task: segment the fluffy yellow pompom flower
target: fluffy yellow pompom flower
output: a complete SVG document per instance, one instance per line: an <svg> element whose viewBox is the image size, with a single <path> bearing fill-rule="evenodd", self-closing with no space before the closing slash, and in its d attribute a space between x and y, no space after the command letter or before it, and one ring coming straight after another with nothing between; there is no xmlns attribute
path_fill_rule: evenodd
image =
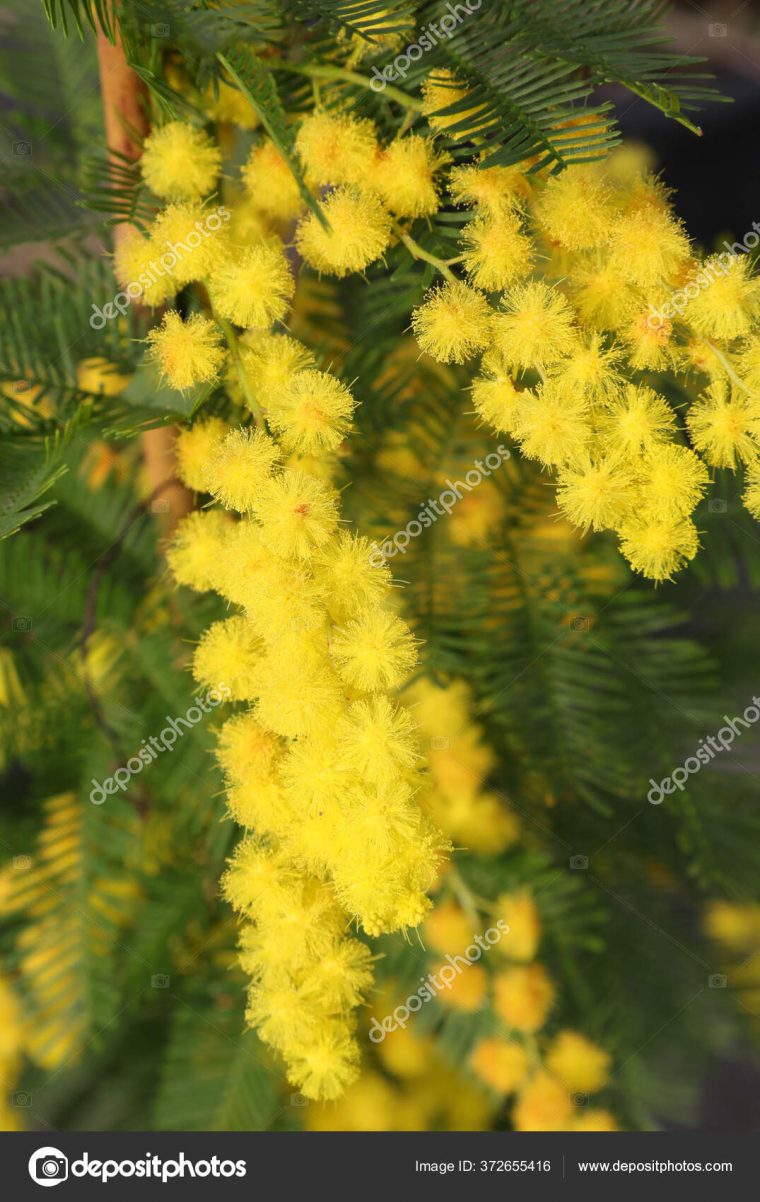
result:
<svg viewBox="0 0 760 1202"><path fill-rule="evenodd" d="M603 338L599 333L592 333L586 342L579 344L568 359L562 360L552 369L552 379L572 395L577 393L585 399L594 402L601 401L615 395L621 383L618 367L621 356L616 348L605 349Z"/></svg>
<svg viewBox="0 0 760 1202"><path fill-rule="evenodd" d="M760 461L756 461L749 465L746 475L746 486L742 496L742 501L745 507L752 516L760 521Z"/></svg>
<svg viewBox="0 0 760 1202"><path fill-rule="evenodd" d="M487 992L488 984L488 975L485 968L477 964L471 964L462 969L437 995L438 1003L446 1008L464 1013L473 1014L481 1008ZM442 969L445 965L434 966L433 975Z"/></svg>
<svg viewBox="0 0 760 1202"><path fill-rule="evenodd" d="M340 715L340 690L339 683L326 659L315 664L300 664L295 656L304 649L302 641L293 645L293 651L290 655L277 649L267 657L263 664L261 685L258 698L257 715L261 723L270 730L286 738L315 737L334 726Z"/></svg>
<svg viewBox="0 0 760 1202"><path fill-rule="evenodd" d="M331 640L331 654L338 667L339 674L346 683L365 692L395 689L403 683L416 662L417 656L414 639L406 623L382 609L369 609L345 626L335 630Z"/></svg>
<svg viewBox="0 0 760 1202"><path fill-rule="evenodd" d="M633 456L649 451L657 444L666 440L674 431L676 422L675 414L666 401L651 389L630 384L626 386L622 396L610 400L606 410L599 418L598 428L604 444L610 452Z"/></svg>
<svg viewBox="0 0 760 1202"><path fill-rule="evenodd" d="M423 929L423 938L426 945L442 955L450 954L455 955L460 953L471 943L473 934L471 923L460 906L452 900L438 903L427 917Z"/></svg>
<svg viewBox="0 0 760 1202"><path fill-rule="evenodd" d="M526 391L521 394L520 405L513 423L513 430L520 443L522 452L529 457L537 459L546 466L554 466L578 461L586 451L591 437L587 403L556 388L550 381L539 387L534 393Z"/></svg>
<svg viewBox="0 0 760 1202"><path fill-rule="evenodd" d="M523 889L514 893L501 894L496 900L494 907L497 917L503 919L509 929L497 948L498 953L511 959L524 962L532 960L535 956L541 935L541 922L537 907L529 891Z"/></svg>
<svg viewBox="0 0 760 1202"><path fill-rule="evenodd" d="M687 415L687 424L693 445L707 460L712 466L734 468L738 462L749 463L756 458L760 444L760 402L742 391L731 392L723 381L716 381L708 387L705 394L691 407Z"/></svg>
<svg viewBox="0 0 760 1202"><path fill-rule="evenodd" d="M280 434L284 448L289 451L316 455L335 450L339 446L349 429L355 402L349 389L331 374L315 370L303 370L294 375L287 384L265 400L268 421L271 427Z"/></svg>
<svg viewBox="0 0 760 1202"><path fill-rule="evenodd" d="M449 128L477 111L475 109L453 115L441 115L442 111L462 100L469 94L467 87L448 69L439 69L427 76L422 85L423 111L433 129L442 130Z"/></svg>
<svg viewBox="0 0 760 1202"><path fill-rule="evenodd" d="M161 251L151 239L143 237L137 229L131 226L127 226L115 249L114 260L115 275L122 288L126 290L132 285L132 290L140 288L139 301L153 308L165 302L176 290L176 285L171 274L163 269L161 262Z"/></svg>
<svg viewBox="0 0 760 1202"><path fill-rule="evenodd" d="M179 524L166 554L168 565L178 583L200 591L215 589L216 572L223 543L232 525L231 519L220 510L190 512Z"/></svg>
<svg viewBox="0 0 760 1202"><path fill-rule="evenodd" d="M392 783L395 773L413 768L418 757L413 738L414 724L410 714L404 709L396 707L384 696L352 703L338 731L340 761L344 767L357 773L371 783L380 785Z"/></svg>
<svg viewBox="0 0 760 1202"><path fill-rule="evenodd" d="M697 294L689 300L686 311L686 318L698 333L708 338L731 339L745 335L751 332L760 309L760 279L753 276L747 256L730 255L728 265L720 262L726 256L720 255L707 260L702 269L708 280L705 286L700 287L698 274L696 285L698 289Z"/></svg>
<svg viewBox="0 0 760 1202"><path fill-rule="evenodd" d="M320 654L316 655L312 637L319 631L325 632L326 618L322 591L303 563L273 556L262 540L262 528L255 525L256 543L251 536L247 558L237 565L230 565L228 574L234 581L239 591L237 595L257 629L270 645L302 635L301 659L320 660ZM326 650L326 635L321 650L321 660L325 660ZM228 547L234 548L234 540L230 540Z"/></svg>
<svg viewBox="0 0 760 1202"><path fill-rule="evenodd" d="M672 339L673 331L672 322L659 311L655 305L649 305L644 308L639 307L633 314L630 320L619 332L627 345L627 354L630 365L637 370L663 370L675 359L675 350Z"/></svg>
<svg viewBox="0 0 760 1202"><path fill-rule="evenodd" d="M324 1100L334 1100L340 1097L346 1088L358 1075L359 1050L355 1042L340 1023L336 1023L317 1028L316 1039L304 1045L300 1053L293 1056L290 1065L290 1078L307 1097Z"/></svg>
<svg viewBox="0 0 760 1202"><path fill-rule="evenodd" d="M455 202L460 205L478 205L487 213L496 215L519 204L531 195L532 189L528 177L517 167L483 167L467 165L454 168L449 176L449 190Z"/></svg>
<svg viewBox="0 0 760 1202"><path fill-rule="evenodd" d="M184 203L169 205L158 214L151 228L151 243L157 263L166 266L174 286L200 280L211 272L223 261L228 233L228 226L223 221L222 210L216 212L204 210L199 204Z"/></svg>
<svg viewBox="0 0 760 1202"><path fill-rule="evenodd" d="M600 530L617 527L629 511L635 497L633 478L624 463L613 458L593 460L587 457L578 464L562 469L558 475L557 501L560 509L573 524L586 530Z"/></svg>
<svg viewBox="0 0 760 1202"><path fill-rule="evenodd" d="M280 243L262 242L233 255L215 270L209 281L209 291L213 307L219 315L242 327L267 327L284 317L294 290L294 282Z"/></svg>
<svg viewBox="0 0 760 1202"><path fill-rule="evenodd" d="M463 258L469 277L474 285L487 291L502 290L530 273L534 258L534 247L532 241L523 232L519 217L513 212L506 210L495 215L481 214L463 228L461 237L466 249Z"/></svg>
<svg viewBox="0 0 760 1202"><path fill-rule="evenodd" d="M482 376L474 379L471 391L475 411L482 420L496 430L511 434L514 428L516 416L519 411L520 399L523 393L516 388L510 376L502 373L489 376Z"/></svg>
<svg viewBox="0 0 760 1202"><path fill-rule="evenodd" d="M322 584L333 615L340 621L354 616L368 606L376 605L386 597L391 586L391 571L382 560L378 561L371 544L365 537L340 530L314 562L314 570L317 581Z"/></svg>
<svg viewBox="0 0 760 1202"><path fill-rule="evenodd" d="M562 1081L569 1091L590 1094L599 1091L607 1082L611 1058L609 1054L581 1034L570 1030L563 1030L556 1036L546 1058L546 1066L552 1074Z"/></svg>
<svg viewBox="0 0 760 1202"><path fill-rule="evenodd" d="M219 732L216 757L226 777L233 782L242 785L248 783L255 785L260 780L269 778L282 753L282 741L260 725L253 711L236 713L224 723Z"/></svg>
<svg viewBox="0 0 760 1202"><path fill-rule="evenodd" d="M199 200L213 189L220 170L221 154L211 138L202 130L178 121L172 121L152 131L144 143L140 166L144 180L157 197L172 200Z"/></svg>
<svg viewBox="0 0 760 1202"><path fill-rule="evenodd" d="M555 995L555 990L543 967L537 963L526 967L516 967L497 974L494 983L495 994L494 1001L495 1012L508 1026L523 1032L535 1032L544 1025Z"/></svg>
<svg viewBox="0 0 760 1202"><path fill-rule="evenodd" d="M615 330L629 322L638 302L637 295L629 285L621 269L611 266L605 253L593 256L588 262L580 262L573 273L574 301L582 320L595 327Z"/></svg>
<svg viewBox="0 0 760 1202"><path fill-rule="evenodd" d="M694 557L698 549L698 532L692 521L687 518L659 519L641 516L626 520L620 527L621 551L635 570L658 582L671 579L674 573Z"/></svg>
<svg viewBox="0 0 760 1202"><path fill-rule="evenodd" d="M577 342L572 309L562 293L540 281L534 281L514 288L504 297L503 310L494 321L494 333L497 346L507 363L519 368L546 368L572 352Z"/></svg>
<svg viewBox="0 0 760 1202"><path fill-rule="evenodd" d="M228 230L228 245L239 247L256 244L273 236L273 221L260 210L256 208L251 200L244 194L233 199L231 209L231 214Z"/></svg>
<svg viewBox="0 0 760 1202"><path fill-rule="evenodd" d="M296 373L312 367L315 361L310 351L295 339L287 335L260 331L246 331L241 337L239 347L242 362L247 381L265 410L273 394L285 388ZM235 375L230 375L230 388L236 383Z"/></svg>
<svg viewBox="0 0 760 1202"><path fill-rule="evenodd" d="M287 900L294 887L294 874L288 871L280 856L272 848L255 838L246 838L238 844L222 880L222 890L226 898L235 909L245 913L267 901L274 902Z"/></svg>
<svg viewBox="0 0 760 1202"><path fill-rule="evenodd" d="M391 219L377 197L354 188L341 187L334 190L321 205L330 228L326 230L315 214L309 214L300 223L296 232L296 245L306 262L317 270L340 278L352 272L360 272L381 256L387 247L391 236Z"/></svg>
<svg viewBox="0 0 760 1202"><path fill-rule="evenodd" d="M179 477L186 486L193 491L203 492L208 491L206 474L209 462L215 448L229 431L227 423L221 418L212 417L205 420L196 422L191 428L181 430L176 441L176 453Z"/></svg>
<svg viewBox="0 0 760 1202"><path fill-rule="evenodd" d="M309 182L318 186L345 184L365 185L370 177L377 149L374 123L365 119L356 119L347 115L317 110L304 118L296 136L296 149L304 165Z"/></svg>
<svg viewBox="0 0 760 1202"><path fill-rule="evenodd" d="M434 175L445 159L436 153L431 141L419 135L410 134L396 139L378 153L371 180L387 208L397 216L414 218L434 214L438 208L438 196Z"/></svg>
<svg viewBox="0 0 760 1202"><path fill-rule="evenodd" d="M586 166L571 166L549 180L536 205L536 216L539 226L543 228L551 239L570 250L588 250L606 241L611 233L614 211L611 192L597 168Z"/></svg>
<svg viewBox="0 0 760 1202"><path fill-rule="evenodd" d="M639 512L662 518L673 518L689 514L703 497L709 478L707 469L702 461L693 451L679 445L665 444L654 447L646 456L641 473L641 494Z"/></svg>
<svg viewBox="0 0 760 1202"><path fill-rule="evenodd" d="M216 382L226 353L221 344L221 334L214 322L195 313L184 322L178 312L172 310L165 314L160 326L149 331L147 338L149 345L149 357L156 362L171 387L181 391L189 389L198 384Z"/></svg>
<svg viewBox="0 0 760 1202"><path fill-rule="evenodd" d="M303 200L296 180L288 164L270 138L265 138L261 143L253 148L242 171L242 177L245 189L255 208L272 218L285 221L297 216L303 207Z"/></svg>
<svg viewBox="0 0 760 1202"><path fill-rule="evenodd" d="M384 1067L403 1080L408 1080L422 1076L431 1066L434 1059L434 1041L429 1037L417 1035L408 1028L398 1027L393 1031L388 1033L385 1038L377 1047L377 1054ZM384 1011L380 1010L379 1016L384 1017Z"/></svg>
<svg viewBox="0 0 760 1202"><path fill-rule="evenodd" d="M196 648L193 661L193 675L199 683L210 686L226 686L230 691L230 699L234 701L254 699L258 694L257 669L261 664L264 647L260 639L256 636L250 623L241 615L215 623L205 632Z"/></svg>
<svg viewBox="0 0 760 1202"><path fill-rule="evenodd" d="M756 335L744 343L743 347L736 360L736 370L751 391L760 393L760 336ZM715 358L714 351L712 351L713 358Z"/></svg>
<svg viewBox="0 0 760 1202"><path fill-rule="evenodd" d="M262 431L246 427L231 430L214 448L206 469L207 490L227 507L244 513L249 512L256 507L279 459L279 450L276 443Z"/></svg>
<svg viewBox="0 0 760 1202"><path fill-rule="evenodd" d="M691 252L689 241L679 222L666 211L648 206L619 217L613 229L610 245L610 267L625 279L642 288L650 288L670 280L688 260Z"/></svg>
<svg viewBox="0 0 760 1202"><path fill-rule="evenodd" d="M735 952L747 952L760 942L760 906L756 903L735 903L722 900L717 900L708 904L705 914L704 925L710 938L724 944Z"/></svg>
<svg viewBox="0 0 760 1202"><path fill-rule="evenodd" d="M289 471L266 482L255 502L255 514L263 524L262 541L274 554L284 557L308 558L325 546L335 530L338 520L337 493L321 481L297 471Z"/></svg>
<svg viewBox="0 0 760 1202"><path fill-rule="evenodd" d="M258 115L250 102L238 88L219 80L216 89L210 84L204 95L206 113L215 121L231 123L244 130L254 130L258 125Z"/></svg>
<svg viewBox="0 0 760 1202"><path fill-rule="evenodd" d="M460 281L455 281L433 288L427 293L421 306L412 312L412 327L420 349L439 361L446 363L462 363L487 345L490 337L493 312L483 294Z"/></svg>
<svg viewBox="0 0 760 1202"><path fill-rule="evenodd" d="M290 809L276 776L270 775L241 784L228 784L226 794L227 810L231 818L239 825L247 829L258 833L269 830L283 820L286 814L290 817Z"/></svg>
<svg viewBox="0 0 760 1202"><path fill-rule="evenodd" d="M514 1108L512 1117L515 1131L562 1131L571 1129L573 1122L572 1103L567 1089L559 1080L544 1072L537 1072L521 1090Z"/></svg>
<svg viewBox="0 0 760 1202"><path fill-rule="evenodd" d="M497 1092L509 1095L522 1085L528 1073L529 1061L527 1053L522 1044L497 1038L487 1038L480 1041L475 1047L470 1058L470 1068L480 1079Z"/></svg>

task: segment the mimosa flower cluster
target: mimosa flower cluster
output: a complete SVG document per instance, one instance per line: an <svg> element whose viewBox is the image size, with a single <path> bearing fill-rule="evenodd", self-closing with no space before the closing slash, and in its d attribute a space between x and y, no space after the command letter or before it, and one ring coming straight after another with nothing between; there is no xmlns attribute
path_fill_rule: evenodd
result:
<svg viewBox="0 0 760 1202"><path fill-rule="evenodd" d="M248 1017L263 1039L285 1055L291 1081L310 1098L335 1098L355 1075L358 1055L352 1012L371 986L371 955L365 943L346 934L351 919L372 936L418 924L429 905L427 898L445 842L417 805L419 758L413 717L389 697L416 662L415 639L390 605L391 580L386 568L370 566L368 541L339 528L338 496L330 485L285 461L284 446L262 430L243 426L225 433L202 422L180 437L180 464L198 463L186 477L222 501L224 508L193 513L180 525L169 559L178 581L200 589L214 587L236 608L233 616L210 627L195 651L194 674L203 685L226 673L234 699L247 705L221 728L218 755L226 779L229 812L246 831L224 880L225 895L244 919L241 962L252 978ZM300 407L278 406L269 398L286 443L301 440ZM288 396L300 396L298 372L288 384ZM207 458L198 457L198 443L207 448ZM239 513L237 522L226 515L227 507Z"/></svg>
<svg viewBox="0 0 760 1202"><path fill-rule="evenodd" d="M442 1005L468 1013L489 1010L489 1033L475 1043L468 1064L475 1077L495 1093L510 1100L512 1124L516 1130L615 1130L614 1116L606 1109L588 1106L590 1096L600 1091L608 1082L611 1059L609 1053L580 1032L564 1027L551 1037L546 1030L557 1000L555 983L538 958L543 930L539 909L529 889L521 887L499 895L493 903L491 920L509 927L509 934L494 948L495 972L488 973L477 965L465 969L449 994L440 994ZM433 950L444 955L458 955L470 921L457 901L441 901L425 924L424 936Z"/></svg>
<svg viewBox="0 0 760 1202"><path fill-rule="evenodd" d="M551 1038L544 1034L556 1002L556 986L539 958L543 926L538 905L528 888L519 886L497 896L484 919L503 932L486 964L472 963L462 968L448 988L436 994L441 1006L471 1015L488 1008L492 1031L474 1045L469 1062L471 1073L494 1093L511 1099L511 1121L517 1130L610 1130L616 1127L613 1115L603 1107L587 1107L588 1099L606 1085L612 1057L581 1032L563 1028ZM471 847L471 836L475 837L475 850L489 853L519 839L519 826L507 798L483 790L483 782L493 768L492 755L471 715L472 702L465 682L455 681L440 686L421 680L408 692L416 699L414 713L429 744L428 754L432 786L423 803L456 844ZM423 926L423 942L446 961L462 961L472 937L473 916L464 906L469 900L460 883L443 878L449 896L439 901Z"/></svg>
<svg viewBox="0 0 760 1202"><path fill-rule="evenodd" d="M440 72L426 80L422 98L431 133L407 132L384 143L372 121L318 108L300 121L295 144L308 185L321 193L326 225L305 209L296 181L274 145L263 137L242 172L246 198L231 226L264 239L235 264L223 266L211 298L220 315L244 326L281 318L288 304L290 284L281 258L271 243L271 229L297 220L294 241L300 256L315 270L339 278L366 270L401 240L413 255L435 263L442 276L413 314L412 324L421 350L443 363L479 362L471 389L477 415L555 477L559 510L581 531L613 531L632 568L657 582L670 578L698 552L699 532L694 516L716 468L746 469L745 506L760 518L760 284L747 257L736 256L708 287L689 291L689 282L709 269L712 261L699 256L672 209L668 190L627 151L614 156L610 166L574 166L553 177L516 167L452 166L433 136L453 119L436 115L467 92ZM202 131L178 132L174 123L152 136L147 177L158 194L172 202L156 223L160 238L180 237L200 196L214 185L220 167L212 143ZM470 210L461 231L460 255L446 263L422 250L409 233L414 220L433 218L446 203ZM196 376L213 379L220 363L212 332L197 322L187 336L198 349ZM159 152L164 141L171 162L184 145L194 170L172 178ZM664 318L664 306L675 288L692 297L681 315ZM136 244L133 276L147 251ZM206 244L199 256L212 260L216 251ZM178 330L166 332L178 346Z"/></svg>
<svg viewBox="0 0 760 1202"><path fill-rule="evenodd" d="M291 1082L311 1098L336 1098L358 1071L353 1012L372 983L370 950L346 931L352 920L370 936L418 925L429 905L427 894L447 844L419 807L420 759L412 716L391 698L417 661L415 638L393 609L390 572L370 563L370 542L340 527L339 495L329 482L331 457L349 430L355 402L350 390L331 374L318 370L308 349L287 335L270 331L288 310L294 284L282 242L275 236L237 244L234 229L227 238L199 244L192 275L186 259L177 266L206 286L211 315L168 312L148 340L160 370L176 389L223 379L249 406L258 424L229 428L218 419L198 422L178 438L179 471L188 487L211 495L220 507L193 513L180 524L168 559L178 581L202 591L213 587L235 608L232 616L211 626L196 649L192 670L199 685L227 682L232 700L246 705L222 726L217 755L226 778L229 814L246 830L224 880L224 894L243 919L241 963L252 979L247 1017L263 1039L285 1056ZM155 222L164 238L167 224L191 219L198 196L213 185L219 164L199 132L181 133L169 126L153 134L142 163L152 189L179 203L165 209ZM184 146L195 168L186 176L179 169ZM153 161L153 151L165 141L172 153Z"/></svg>
<svg viewBox="0 0 760 1202"><path fill-rule="evenodd" d="M760 284L747 259L733 258L727 270L690 300L679 320L662 317L664 303L674 287L686 287L702 266L659 181L623 163L614 171L595 166L574 167L546 181L508 169L456 168L449 180L454 198L474 205L474 215L462 230L461 249L466 278L453 277L431 290L412 318L419 346L439 361L460 363L482 357L471 390L476 413L491 427L514 438L522 453L555 475L559 510L583 531L613 530L631 567L657 582L670 578L696 554L700 540L694 516L715 468L746 469L745 506L760 518L760 344ZM686 383L697 382L699 396L687 408Z"/></svg>

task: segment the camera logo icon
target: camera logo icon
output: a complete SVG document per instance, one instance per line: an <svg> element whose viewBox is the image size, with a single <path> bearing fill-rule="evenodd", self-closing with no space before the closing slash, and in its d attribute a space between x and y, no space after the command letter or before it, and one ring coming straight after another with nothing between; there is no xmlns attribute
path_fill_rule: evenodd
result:
<svg viewBox="0 0 760 1202"><path fill-rule="evenodd" d="M35 1152L29 1159L29 1175L36 1183L44 1187L51 1187L60 1183L68 1178L68 1159L61 1151L53 1147L43 1147Z"/></svg>
<svg viewBox="0 0 760 1202"><path fill-rule="evenodd" d="M582 616L574 616L569 623L571 631L576 632L587 632L590 628L590 621L588 617Z"/></svg>

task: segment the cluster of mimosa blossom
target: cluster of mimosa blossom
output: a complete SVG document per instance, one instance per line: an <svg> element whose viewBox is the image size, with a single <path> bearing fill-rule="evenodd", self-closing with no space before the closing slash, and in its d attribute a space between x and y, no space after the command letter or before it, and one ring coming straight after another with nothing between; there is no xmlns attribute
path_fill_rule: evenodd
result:
<svg viewBox="0 0 760 1202"><path fill-rule="evenodd" d="M612 531L633 569L658 582L670 578L697 554L700 536L693 514L707 492L712 468L746 469L745 506L760 518L760 285L745 254L700 258L672 209L667 188L624 151L608 165L572 166L555 177L523 167L452 166L434 138L452 120L435 113L467 94L452 79L432 78L423 89L430 133L406 132L383 145L374 122L319 108L301 119L295 143L306 181L321 199L328 226L306 211L292 172L269 139L258 141L243 172L244 195L231 226L262 242L218 276L219 314L233 321L279 319L288 304L288 286L281 258L267 241L273 228L296 220L295 247L311 268L338 278L365 270L401 239L419 253L408 232L414 219L432 219L445 202L468 209L457 258L437 264L442 276L412 316L419 348L444 364L477 361L471 397L479 417L555 477L558 509L581 531ZM172 202L156 223L157 242L180 238L199 220L198 197L214 184L220 165L208 136L175 123L158 132L149 148L147 178L156 192ZM218 368L212 333L198 323L187 336L206 348L206 379ZM130 247L132 275L152 248L147 243ZM167 169L185 152L195 166L179 178ZM214 259L214 239L206 239L197 254ZM675 292L688 298L685 307L670 304ZM183 260L178 269L180 279L193 269Z"/></svg>
<svg viewBox="0 0 760 1202"><path fill-rule="evenodd" d="M760 285L746 257L730 256L715 276L698 261L659 181L637 171L614 173L590 166L570 168L555 179L532 181L509 168L464 168L453 173L454 196L475 203L475 214L462 231L462 259L468 278L452 278L431 290L412 318L419 347L440 361L459 363L483 356L472 386L473 405L482 422L515 439L523 455L555 474L558 509L580 530L614 531L632 568L657 582L669 578L697 553L700 538L693 516L709 485L711 469L747 467L744 505L760 518ZM690 297L681 318L671 320L669 298L677 288ZM697 399L689 404L686 382L700 390Z"/></svg>
<svg viewBox="0 0 760 1202"><path fill-rule="evenodd" d="M248 404L257 423L230 427L218 418L199 421L178 436L179 473L188 487L210 495L219 504L190 514L179 526L167 557L178 583L222 594L234 612L211 626L196 648L192 669L199 684L223 679L242 708L221 727L217 754L226 781L228 812L245 830L223 881L224 894L242 918L241 963L251 979L247 1018L264 1040L284 1056L291 1082L311 1098L336 1098L359 1070L354 1011L372 985L371 954L366 942L347 933L351 921L372 936L416 926L429 908L428 894L447 844L417 804L421 764L413 716L391 698L417 662L415 639L394 610L390 573L371 562L369 541L341 527L338 493L330 483L330 459L350 428L355 402L351 391L333 375L318 369L307 347L270 327L286 315L294 282L279 238L237 243L234 229L202 240L179 262L183 276L206 285L210 314L168 312L149 336L150 351L163 375L177 389L225 379L229 391ZM152 136L143 167L153 190L178 201L160 214L147 244L194 217L198 198L213 185L219 164L200 134L169 126ZM180 150L152 165L164 137ZM179 170L183 152L194 158L196 174ZM129 253L150 253L136 240Z"/></svg>
<svg viewBox="0 0 760 1202"><path fill-rule="evenodd" d="M370 564L368 540L340 528L338 497L331 485L287 457L287 448L315 442L328 449L348 420L353 402L339 382L306 366L266 398L270 425L282 432L280 442L261 429L244 426L227 430L217 420L197 424L179 437L179 460L186 483L210 493L223 506L193 513L180 525L168 559L178 581L199 589L214 588L235 608L234 615L211 626L196 649L193 667L196 680L224 679L245 709L228 719L220 731L218 757L226 779L229 814L246 830L223 883L226 897L244 918L241 962L252 978L248 1017L262 1037L285 1056L291 1080L310 1097L336 1097L355 1073L358 1056L351 1013L371 986L371 955L365 943L345 933L352 919L370 936L419 924L429 904L426 896L445 844L417 804L419 757L412 715L389 697L416 663L415 642L406 624L393 613L389 572ZM256 337L257 362L270 364L281 348L277 335ZM343 403L340 415L329 406L337 395Z"/></svg>
<svg viewBox="0 0 760 1202"><path fill-rule="evenodd" d="M543 925L539 908L529 888L521 885L497 896L488 910L464 896L444 878L444 894L423 925L423 942L437 957L460 957L473 939L473 929L497 925L505 932L486 956L462 969L450 985L436 995L441 1006L467 1014L489 1012L489 1033L474 1044L468 1066L477 1080L502 1097L511 1099L511 1122L517 1130L615 1130L615 1118L606 1108L586 1106L590 1096L606 1086L612 1057L582 1033L566 1028L549 1037L544 1033L557 999L555 985L540 959ZM520 826L506 797L484 790L484 782L494 766L493 756L471 714L472 702L467 686L461 680L439 685L421 679L405 694L413 699L421 736L429 742L428 757L431 785L422 802L447 834L476 852L490 854L520 840ZM392 1004L385 999L386 1012L392 1012Z"/></svg>
<svg viewBox="0 0 760 1202"><path fill-rule="evenodd" d="M229 813L246 831L225 877L224 894L244 919L241 962L252 979L248 1017L263 1038L285 1056L291 1080L309 1097L334 1098L355 1074L358 1057L352 1014L371 984L371 955L365 943L346 934L352 919L370 936L418 925L429 905L427 898L445 842L418 807L419 757L413 717L389 697L416 663L415 642L406 624L392 611L388 570L370 566L368 540L339 528L338 496L329 484L286 459L285 445L300 442L303 429L335 430L334 418L317 409L305 386L316 372L307 367L292 376L286 395L306 398L289 408L269 398L268 413L282 415L282 442L251 426L224 430L217 421L200 423L179 437L179 460L186 483L210 493L223 505L191 514L179 527L168 559L178 581L198 589L215 588L236 609L232 616L211 626L196 648L193 665L196 680L224 679L243 708L221 727L218 756L226 781ZM270 352L280 349L271 335Z"/></svg>
<svg viewBox="0 0 760 1202"><path fill-rule="evenodd" d="M429 80L423 91L427 132L405 132L385 142L373 122L319 107L299 120L294 143L304 180L319 201L325 221L305 207L303 190L272 140L259 130L235 190L224 184L232 219L212 222L208 202L221 181L221 151L204 130L173 120L150 133L141 162L144 181L162 206L146 233L133 230L120 242L115 266L120 283L148 278L143 300L154 307L194 284L189 310L169 309L148 336L149 353L168 385L179 390L222 387L245 416L237 427L215 417L196 420L178 439L178 463L184 484L216 502L182 521L168 558L178 582L222 595L234 611L207 631L194 654L194 675L201 685L224 681L243 708L221 728L218 756L226 781L229 813L246 830L224 880L224 893L243 919L241 962L252 979L247 1019L287 1061L290 1080L311 1098L337 1098L359 1070L354 1014L371 985L371 954L365 942L347 931L352 921L370 937L419 925L450 837L491 852L511 841L511 818L483 788L487 754L469 782L439 780L424 789L414 719L393 697L416 664L415 639L395 611L391 577L362 536L341 528L339 498L332 482L336 455L351 426L355 397L284 325L294 300L293 252L314 271L339 278L364 271L399 244L442 275L411 317L420 349L444 364L478 360L471 393L479 419L516 440L522 454L556 474L558 507L583 530L613 530L632 566L657 581L670 578L698 549L693 513L707 487L710 468L749 466L746 505L760 517L760 340L754 332L760 289L743 257L694 297L679 323L665 316L671 291L686 284L700 266L661 183L620 156L610 169L576 166L555 177L518 168L453 165L436 140L448 119L435 114L461 95L449 80ZM544 1017L554 992L539 965L521 963L505 972L494 1005L509 1027L523 1002ZM464 208L459 256L444 263L410 235L415 220L430 222L445 205ZM256 118L228 92L215 99L219 117L254 129ZM687 373L701 382L703 393L683 417L671 397ZM501 1043L479 1057L483 1077L503 1060ZM160 275L148 269L169 248Z"/></svg>

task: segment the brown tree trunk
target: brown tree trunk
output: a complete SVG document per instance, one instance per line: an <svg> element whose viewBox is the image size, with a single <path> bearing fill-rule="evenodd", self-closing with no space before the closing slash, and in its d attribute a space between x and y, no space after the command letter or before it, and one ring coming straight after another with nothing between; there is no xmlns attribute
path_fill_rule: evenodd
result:
<svg viewBox="0 0 760 1202"><path fill-rule="evenodd" d="M117 30L114 45L100 29L97 40L98 58L107 147L133 159L139 158L141 149L139 140L147 134L149 127L147 92L144 84L128 65ZM176 427L163 427L143 433L141 441L149 494L157 496L153 506L163 532L168 535L180 519L192 509L192 496L176 477L176 462L174 450ZM116 246L129 228L125 222L114 226L114 242Z"/></svg>

